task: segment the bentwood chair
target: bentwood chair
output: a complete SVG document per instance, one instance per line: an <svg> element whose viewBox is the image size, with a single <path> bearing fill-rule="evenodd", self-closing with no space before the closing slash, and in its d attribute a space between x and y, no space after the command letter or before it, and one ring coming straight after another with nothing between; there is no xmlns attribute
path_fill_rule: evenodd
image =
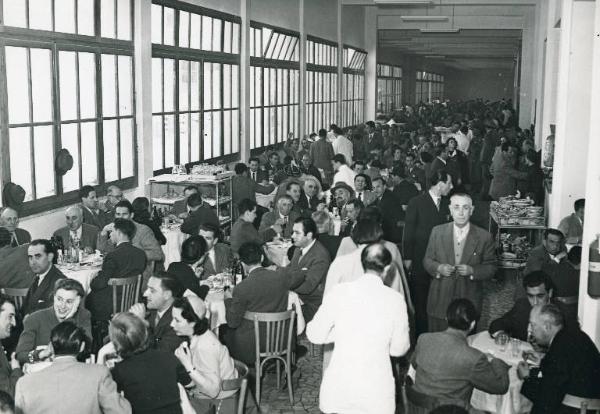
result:
<svg viewBox="0 0 600 414"><path fill-rule="evenodd" d="M108 280L108 285L112 287L112 295L113 315L117 313L126 311L130 309L132 305L138 302L142 279L142 275L138 275L125 278L112 278Z"/></svg>
<svg viewBox="0 0 600 414"><path fill-rule="evenodd" d="M579 397L567 394L563 399L562 404L569 407L580 409L580 414L592 413L592 412L599 413L600 411L600 399L595 399Z"/></svg>
<svg viewBox="0 0 600 414"><path fill-rule="evenodd" d="M237 414L243 414L244 412L246 396L248 381L247 377L248 377L249 368L245 364L240 361L234 360L234 364L236 369L238 373L238 378L235 379L223 380L221 384L221 390L226 391L239 390L239 393L237 393L238 402L237 407Z"/></svg>
<svg viewBox="0 0 600 414"><path fill-rule="evenodd" d="M17 314L19 313L23 305L23 303L28 291L28 288L2 288L0 291L3 294L7 296L14 301Z"/></svg>
<svg viewBox="0 0 600 414"><path fill-rule="evenodd" d="M264 366L267 361L274 360L276 364L277 384L278 390L280 387L280 364L283 363L287 378L287 384L290 402L293 405L292 368L292 345L295 338L295 327L294 323L295 311L291 310L277 313L264 313L246 312L243 318L254 322L255 345L256 351L255 369L256 371L256 403L260 407L261 380Z"/></svg>
<svg viewBox="0 0 600 414"><path fill-rule="evenodd" d="M405 411L414 414L427 414L436 407L440 405L438 399L414 390L412 382L407 380L404 385L403 391L403 395Z"/></svg>

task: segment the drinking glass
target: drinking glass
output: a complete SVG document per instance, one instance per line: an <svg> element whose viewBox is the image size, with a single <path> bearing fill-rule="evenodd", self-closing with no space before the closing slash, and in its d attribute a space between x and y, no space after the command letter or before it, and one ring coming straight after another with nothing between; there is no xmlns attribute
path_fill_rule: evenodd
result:
<svg viewBox="0 0 600 414"><path fill-rule="evenodd" d="M519 339L513 338L511 340L511 356L513 357L517 357L521 356L521 344Z"/></svg>
<svg viewBox="0 0 600 414"><path fill-rule="evenodd" d="M510 339L508 335L505 333L501 333L497 335L495 339L495 343L500 346L500 348L501 352L505 352L507 347L507 345Z"/></svg>

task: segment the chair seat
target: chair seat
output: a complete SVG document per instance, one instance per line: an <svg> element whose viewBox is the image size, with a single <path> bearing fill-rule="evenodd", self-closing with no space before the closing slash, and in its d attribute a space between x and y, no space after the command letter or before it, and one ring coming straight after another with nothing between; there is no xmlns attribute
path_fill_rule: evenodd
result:
<svg viewBox="0 0 600 414"><path fill-rule="evenodd" d="M585 398L567 394L563 399L562 404L569 407L580 409L584 408L588 410L600 410L600 399Z"/></svg>

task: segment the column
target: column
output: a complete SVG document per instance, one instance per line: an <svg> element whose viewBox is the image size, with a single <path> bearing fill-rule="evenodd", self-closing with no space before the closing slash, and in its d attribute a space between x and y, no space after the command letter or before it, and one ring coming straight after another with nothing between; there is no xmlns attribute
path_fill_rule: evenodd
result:
<svg viewBox="0 0 600 414"><path fill-rule="evenodd" d="M377 34L377 7L365 7L365 48L367 55L365 66L365 88L364 111L364 121L375 120L377 97Z"/></svg>
<svg viewBox="0 0 600 414"><path fill-rule="evenodd" d="M299 0L299 109L298 113L299 123L299 132L298 137L303 136L308 136L309 131L306 130L306 38L305 15L305 9L304 0Z"/></svg>
<svg viewBox="0 0 600 414"><path fill-rule="evenodd" d="M347 123L342 121L343 117L342 115L343 111L342 105L344 90L343 68L344 66L343 57L344 47L342 31L342 15L343 5L341 0L337 0L337 53L338 58L337 73L337 105L336 118L335 122L338 126L343 127L349 126Z"/></svg>
<svg viewBox="0 0 600 414"><path fill-rule="evenodd" d="M241 32L240 61L240 85L241 91L240 101L241 105L240 110L240 162L246 162L250 157L250 141L251 137L250 130L250 82L252 81L250 78L250 14L251 0L240 0Z"/></svg>

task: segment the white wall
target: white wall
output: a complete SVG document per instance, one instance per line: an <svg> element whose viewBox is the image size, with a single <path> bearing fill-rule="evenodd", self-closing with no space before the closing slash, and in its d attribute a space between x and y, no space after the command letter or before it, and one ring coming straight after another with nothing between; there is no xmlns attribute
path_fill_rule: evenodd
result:
<svg viewBox="0 0 600 414"><path fill-rule="evenodd" d="M298 14L299 15L299 0L255 0L250 2L251 6L250 13L250 20L292 30L299 32L300 30Z"/></svg>
<svg viewBox="0 0 600 414"><path fill-rule="evenodd" d="M502 98L512 98L514 90L514 74L512 70L503 70L484 69L480 70L458 71L448 71L445 77L445 97L455 100L461 100L481 98L492 100L498 100ZM530 125L523 125L527 127Z"/></svg>
<svg viewBox="0 0 600 414"><path fill-rule="evenodd" d="M342 20L341 24L342 28L342 35L344 43L359 48L364 49L367 47L365 41L365 14L364 7L360 6L343 6L342 11Z"/></svg>
<svg viewBox="0 0 600 414"><path fill-rule="evenodd" d="M339 0L304 0L305 27L307 35L311 35L332 41L337 41L337 4Z"/></svg>

